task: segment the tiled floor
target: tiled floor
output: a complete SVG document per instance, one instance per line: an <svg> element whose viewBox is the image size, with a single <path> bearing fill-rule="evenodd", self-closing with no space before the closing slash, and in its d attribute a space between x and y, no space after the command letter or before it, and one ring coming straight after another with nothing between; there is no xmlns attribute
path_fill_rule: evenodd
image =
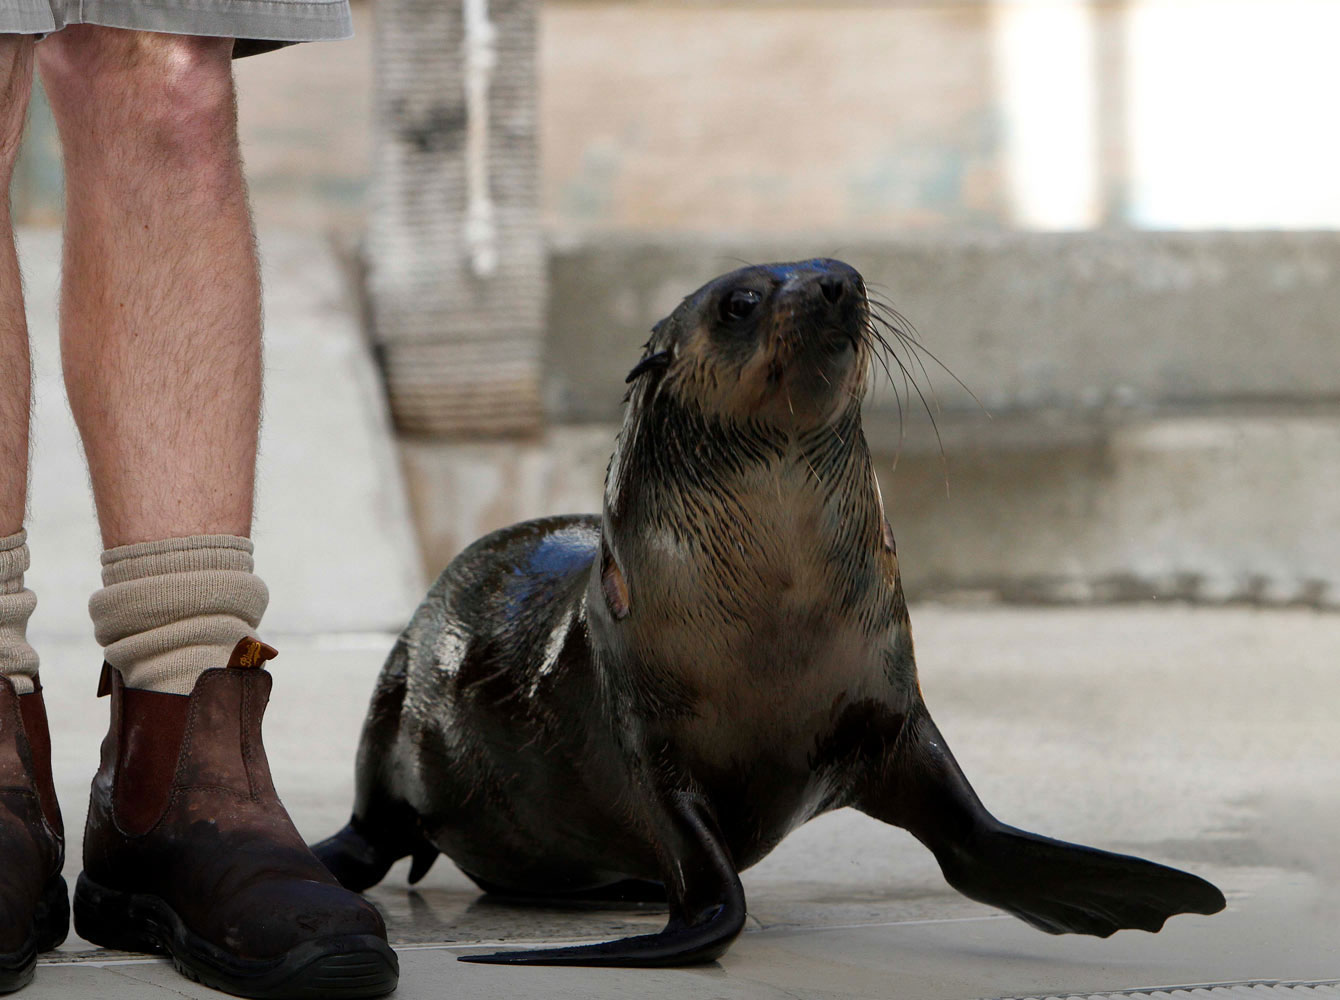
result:
<svg viewBox="0 0 1340 1000"><path fill-rule="evenodd" d="M1229 896L1229 911L1213 917L1177 917L1158 936L1126 931L1108 940L1047 936L958 896L945 886L927 852L905 833L846 810L814 820L743 877L752 915L746 932L718 964L694 970L610 971L494 968L455 963L456 953L481 944L589 940L660 926L661 914L648 908L559 910L508 906L486 900L443 858L417 888L407 891L403 862L372 895L385 912L403 965L401 997L905 998L927 1000L1046 996L1250 980L1340 980L1340 731L1334 723L1340 699L1340 618L1298 611L1156 608L1061 610L914 608L923 688L938 722L985 801L1004 819L1041 832L1144 855L1194 870L1217 882ZM316 839L343 822L349 805L352 753L368 691L391 638L367 634L319 639L277 636L276 695L265 730L278 784L304 833ZM105 708L90 697L94 674L82 643L51 639L43 644L54 721L58 783L69 827L77 834ZM101 953L74 939L44 961L24 998L206 996L162 961ZM72 843L68 876L78 872L78 843Z"/></svg>

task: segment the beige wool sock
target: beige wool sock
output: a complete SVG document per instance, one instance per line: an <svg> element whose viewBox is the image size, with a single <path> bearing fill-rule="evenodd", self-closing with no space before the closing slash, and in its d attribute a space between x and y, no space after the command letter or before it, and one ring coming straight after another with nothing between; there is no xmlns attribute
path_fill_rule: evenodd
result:
<svg viewBox="0 0 1340 1000"><path fill-rule="evenodd" d="M38 656L26 638L27 622L36 605L36 595L24 586L24 574L30 562L26 531L21 529L18 533L0 538L0 674L10 679L19 695L32 693L39 663Z"/></svg>
<svg viewBox="0 0 1340 1000"><path fill-rule="evenodd" d="M108 662L120 672L128 688L187 695L205 669L226 667L234 646L242 638L254 635L268 603L268 590L254 571L251 540L232 535L202 535L126 545L110 549L102 554L103 587L88 602L96 637Z"/></svg>

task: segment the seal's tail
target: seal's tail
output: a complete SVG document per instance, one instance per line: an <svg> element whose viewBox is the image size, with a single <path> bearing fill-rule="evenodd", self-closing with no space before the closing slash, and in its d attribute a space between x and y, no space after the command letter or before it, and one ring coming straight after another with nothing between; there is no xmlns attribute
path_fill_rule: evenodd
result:
<svg viewBox="0 0 1340 1000"><path fill-rule="evenodd" d="M402 827L394 832L389 825L371 826L354 815L346 826L332 836L312 846L312 850L325 866L345 888L360 892L380 882L394 863L407 855L412 857L409 884L417 883L431 867L440 852L412 827Z"/></svg>

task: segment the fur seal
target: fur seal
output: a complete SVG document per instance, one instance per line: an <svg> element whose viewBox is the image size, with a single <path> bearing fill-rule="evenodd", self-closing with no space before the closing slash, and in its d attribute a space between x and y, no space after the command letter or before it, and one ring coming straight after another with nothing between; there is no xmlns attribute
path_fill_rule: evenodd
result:
<svg viewBox="0 0 1340 1000"><path fill-rule="evenodd" d="M595 945L465 956L475 962L616 966L680 965L716 959L741 931L747 910L738 872L761 860L793 829L821 813L849 805L911 832L933 852L951 886L1050 933L1111 934L1122 927L1156 931L1176 912L1215 913L1226 904L1218 888L1195 876L1140 859L1052 840L1005 825L983 808L931 719L920 691L896 551L861 426L861 404L881 339L859 272L833 259L743 268L701 287L657 326L629 380L625 418L609 465L602 515L551 517L506 528L471 545L446 568L395 645L377 684L358 752L356 798L350 824L314 849L344 886L361 891L381 880L394 861L412 854L411 883L443 852L487 892L587 899L662 895L670 909L664 931Z"/></svg>

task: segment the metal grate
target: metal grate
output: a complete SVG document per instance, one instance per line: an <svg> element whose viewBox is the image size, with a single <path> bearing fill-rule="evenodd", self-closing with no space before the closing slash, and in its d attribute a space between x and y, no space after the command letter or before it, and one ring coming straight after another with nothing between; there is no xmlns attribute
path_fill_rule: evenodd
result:
<svg viewBox="0 0 1340 1000"><path fill-rule="evenodd" d="M997 1000L1278 1000L1340 1000L1340 980L1313 982L1254 981L1218 984L1173 986L1087 994L1065 994L1031 995L1024 997L1002 998Z"/></svg>

